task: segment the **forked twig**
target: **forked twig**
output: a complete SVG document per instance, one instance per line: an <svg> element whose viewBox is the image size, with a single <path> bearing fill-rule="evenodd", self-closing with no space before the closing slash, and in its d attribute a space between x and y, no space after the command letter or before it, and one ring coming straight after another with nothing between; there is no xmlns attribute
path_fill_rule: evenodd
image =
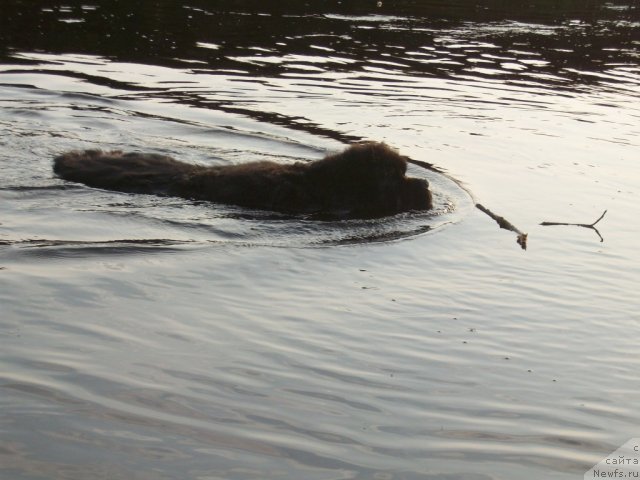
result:
<svg viewBox="0 0 640 480"><path fill-rule="evenodd" d="M600 242L603 242L604 240L597 228L594 226L603 219L607 212L606 209L602 214L597 220L590 224L576 223L554 222L543 222L539 225L546 226L576 226L580 227L587 228L594 230L600 239Z"/></svg>
<svg viewBox="0 0 640 480"><path fill-rule="evenodd" d="M512 231L518 234L517 242L524 251L527 247L527 240L528 234L522 232L510 222L503 217L497 215L479 203L475 205L477 208L497 222L500 228Z"/></svg>

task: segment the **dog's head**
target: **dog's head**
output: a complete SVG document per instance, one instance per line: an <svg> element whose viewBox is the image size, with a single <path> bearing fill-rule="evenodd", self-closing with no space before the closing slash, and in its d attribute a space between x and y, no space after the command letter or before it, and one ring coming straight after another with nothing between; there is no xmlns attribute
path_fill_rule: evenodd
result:
<svg viewBox="0 0 640 480"><path fill-rule="evenodd" d="M430 210L433 206L432 195L427 180L416 178L408 178L406 176L401 185L399 198L400 202L398 206L399 211L418 210Z"/></svg>
<svg viewBox="0 0 640 480"><path fill-rule="evenodd" d="M357 218L369 218L385 216L411 210L427 210L432 208L432 199L427 180L406 177L407 159L385 144L373 142L354 144L341 153L333 155L311 165L310 169L318 188L325 192L326 209L330 211L344 211L346 216Z"/></svg>

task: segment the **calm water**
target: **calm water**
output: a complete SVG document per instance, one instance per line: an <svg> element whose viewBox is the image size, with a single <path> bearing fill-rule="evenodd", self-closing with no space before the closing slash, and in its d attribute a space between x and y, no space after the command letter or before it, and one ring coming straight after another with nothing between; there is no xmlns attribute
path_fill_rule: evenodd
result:
<svg viewBox="0 0 640 480"><path fill-rule="evenodd" d="M1 479L474 479L574 479L632 437L640 437L640 263L636 245L640 232L640 123L639 12L636 2L542 2L535 8L503 2L368 2L279 3L270 9L261 2L115 2L108 8L99 3L4 0L0 5L0 463ZM436 164L441 174L412 165L410 173L430 179L436 194L436 211L372 221L319 222L177 199L101 191L53 178L51 157L67 149L98 148L153 151L204 164L226 164L266 158L281 161L312 160L360 139L385 141L415 159ZM528 250L519 249L515 237L473 206L478 201L529 234ZM606 210L597 231L574 226L540 226L541 221L592 223Z"/></svg>

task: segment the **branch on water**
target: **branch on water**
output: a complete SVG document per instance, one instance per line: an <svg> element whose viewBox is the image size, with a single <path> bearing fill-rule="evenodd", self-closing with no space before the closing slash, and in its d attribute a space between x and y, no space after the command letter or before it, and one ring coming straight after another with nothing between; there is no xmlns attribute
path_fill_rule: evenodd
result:
<svg viewBox="0 0 640 480"><path fill-rule="evenodd" d="M552 222L543 222L539 225L546 226L576 226L590 229L594 230L600 239L602 243L604 240L597 228L594 226L603 219L607 212L606 209L602 214L597 220L590 224L576 223Z"/></svg>
<svg viewBox="0 0 640 480"><path fill-rule="evenodd" d="M482 205L478 203L475 208L477 208L497 222L500 228L508 230L513 232L518 233L517 242L524 251L527 247L527 240L528 234L522 232L510 222L503 217L497 215Z"/></svg>

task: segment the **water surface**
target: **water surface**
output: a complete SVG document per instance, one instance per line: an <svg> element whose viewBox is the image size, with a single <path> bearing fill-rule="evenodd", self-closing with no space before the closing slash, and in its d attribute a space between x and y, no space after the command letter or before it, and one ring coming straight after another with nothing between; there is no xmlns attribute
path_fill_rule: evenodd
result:
<svg viewBox="0 0 640 480"><path fill-rule="evenodd" d="M4 1L0 13L0 477L20 479L357 479L574 479L639 432L640 406L638 223L640 80L637 6L630 2L543 2L535 9L484 2L353 2L348 5L235 2L113 3ZM154 151L201 164L228 164L260 159L309 162L354 140L383 140L418 161L433 163L441 173L411 165L410 174L429 178L436 194L436 210L428 215L407 214L374 221L321 222L179 199L101 191L54 178L51 158L68 149L95 148ZM529 234L528 250L518 247L515 235L472 206L478 201ZM592 223L606 210L597 230L568 226L540 226L541 221Z"/></svg>

